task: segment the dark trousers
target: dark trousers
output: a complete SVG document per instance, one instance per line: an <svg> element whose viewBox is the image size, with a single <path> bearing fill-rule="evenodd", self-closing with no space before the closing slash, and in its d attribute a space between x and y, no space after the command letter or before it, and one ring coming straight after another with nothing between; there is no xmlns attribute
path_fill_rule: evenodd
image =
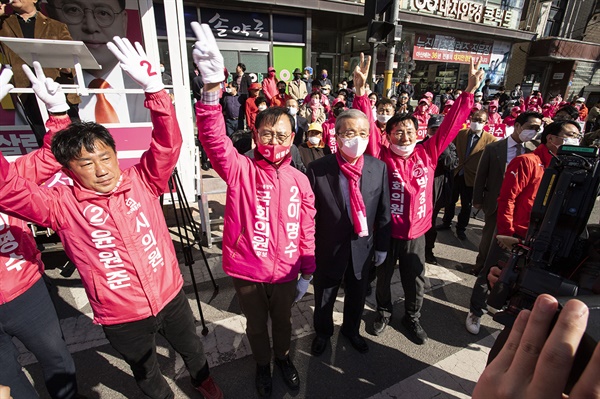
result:
<svg viewBox="0 0 600 399"><path fill-rule="evenodd" d="M239 130L239 119L232 119L225 117L226 133L228 137L232 137L231 136L235 131Z"/></svg>
<svg viewBox="0 0 600 399"><path fill-rule="evenodd" d="M17 337L36 357L42 369L46 386L52 398L75 398L77 394L77 386L74 363L64 340L57 315L44 281L41 279L22 294L11 301L0 306L0 384L11 387L11 394L14 399L26 399L35 398L39 396L23 372L18 360L18 351L12 341L12 337Z"/></svg>
<svg viewBox="0 0 600 399"><path fill-rule="evenodd" d="M333 314L333 309L336 301L338 290L343 280L344 283L344 290L345 296L344 300L342 333L350 337L359 335L359 330L364 307L367 288L369 284L369 280L368 273L363 273L362 277L359 281L355 275L351 259L343 274L340 278L333 278L320 271L318 266L313 279L315 294L314 327L317 335L327 338L331 337L334 331Z"/></svg>
<svg viewBox="0 0 600 399"><path fill-rule="evenodd" d="M121 355L131 368L136 382L142 391L150 398L157 399L174 398L174 394L159 369L156 350L156 333L161 334L182 357L192 380L193 386L199 386L209 375L209 370L202 343L196 332L194 317L188 302L182 289L174 299L165 306L158 314L139 321L103 326L104 333L113 348Z"/></svg>
<svg viewBox="0 0 600 399"><path fill-rule="evenodd" d="M436 227L437 217L439 213L442 208L435 207L432 216L432 225L430 229L425 233L425 253L433 253L433 251L437 237L437 231Z"/></svg>
<svg viewBox="0 0 600 399"><path fill-rule="evenodd" d="M456 230L461 232L465 230L469 222L472 207L473 187L466 186L464 175L456 175L455 177L453 186L452 199L450 203L445 207L445 211L443 219L443 224L450 225L455 213L456 204L460 196L461 205L461 209L457 219Z"/></svg>
<svg viewBox="0 0 600 399"><path fill-rule="evenodd" d="M481 235L481 240L479 246L479 251L476 259L475 266L475 272L478 273L483 268L491 246L493 239L494 241L496 227L497 211L492 212L494 213L489 214L485 214L484 224Z"/></svg>
<svg viewBox="0 0 600 399"><path fill-rule="evenodd" d="M241 308L247 320L246 333L256 362L261 365L269 364L271 360L271 350L268 327L268 318L271 317L273 344L273 351L276 357L282 359L288 355L291 342L291 308L296 295L296 288L297 280L276 284L259 283L241 279L232 278Z"/></svg>
<svg viewBox="0 0 600 399"><path fill-rule="evenodd" d="M408 317L414 320L418 320L423 303L425 280L425 239L424 235L412 240L404 240L392 238L389 252L385 262L377 268L377 276L376 297L378 312L385 317L391 317L393 309L393 304L391 296L391 282L395 268L396 263L398 260L401 280L405 295L405 312Z"/></svg>
<svg viewBox="0 0 600 399"><path fill-rule="evenodd" d="M498 264L499 261L507 261L510 256L510 252L504 250L499 246L495 238L490 242L489 251L482 268L479 272L473 288L470 300L470 311L476 316L481 317L484 311L487 307L486 303L489 291L489 286L487 276L491 267ZM495 228L492 234L495 237Z"/></svg>

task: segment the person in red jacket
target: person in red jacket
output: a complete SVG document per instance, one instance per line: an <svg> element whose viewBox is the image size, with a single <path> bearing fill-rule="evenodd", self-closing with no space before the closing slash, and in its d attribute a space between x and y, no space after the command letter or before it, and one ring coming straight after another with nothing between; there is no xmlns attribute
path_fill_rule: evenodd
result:
<svg viewBox="0 0 600 399"><path fill-rule="evenodd" d="M531 211L537 192L540 183L545 170L549 165L553 154L557 153L559 147L564 144L573 145L578 145L580 138L580 128L577 122L568 120L550 124L544 130L541 137L541 143L534 152L522 155L515 158L508 164L498 199L497 235L516 237L523 240L526 236Z"/></svg>
<svg viewBox="0 0 600 399"><path fill-rule="evenodd" d="M255 123L256 117L259 111L256 101L258 98L259 91L261 90L261 85L255 82L250 85L249 90L249 96L246 101L245 106L245 114L247 129L254 132L255 127Z"/></svg>
<svg viewBox="0 0 600 399"><path fill-rule="evenodd" d="M386 131L390 145L386 147L379 142L379 134L370 114L368 100L365 95L363 85L367 78L370 60L365 61L361 53L361 61L354 74L354 82L358 92L352 106L363 111L370 119L370 136L367 153L384 161L387 165L390 186L392 229L392 240L386 261L377 270L377 281L376 296L379 315L372 328L377 336L383 332L391 320L393 304L390 286L395 267L399 261L401 278L405 296L405 315L401 321L412 340L420 345L426 342L427 336L419 321L423 301L425 281L425 233L432 227L434 173L439 156L456 136L468 116L473 105L473 93L482 81L485 72L471 64L467 89L456 100L452 108L433 137L422 143L417 143L417 119L413 116L404 114L395 116L386 123Z"/></svg>
<svg viewBox="0 0 600 399"><path fill-rule="evenodd" d="M276 69L272 66L268 68L268 72L267 77L264 78L262 82L262 91L269 105L273 105L272 102L273 98L279 94L277 83L279 82L276 76Z"/></svg>
<svg viewBox="0 0 600 399"><path fill-rule="evenodd" d="M43 279L44 268L38 248L26 221L6 214L0 214L0 235L2 242L0 255L0 384L10 386L15 398L37 398L38 394L25 375L18 361L18 352L12 341L13 336L18 338L36 357L43 371L46 387L52 399L69 399L77 397L77 385L74 362L64 339L57 314ZM45 75L40 64L34 61L35 76L25 64L22 69L30 80L36 96L46 104L50 117L46 124L48 132L44 137L44 144L42 148L20 157L13 163L8 166L35 184L41 184L62 168L50 151L51 140L56 132L68 126L70 119L66 114L69 108L64 94L58 85ZM7 84L13 72L6 67L0 76L0 101L11 86Z"/></svg>
<svg viewBox="0 0 600 399"><path fill-rule="evenodd" d="M197 36L193 55L205 83L202 99L196 103L198 137L208 154L215 170L228 185L223 238L223 269L232 278L239 302L247 320L246 332L256 364L255 385L260 396L270 396L272 391L271 359L272 355L267 319L272 321L272 336L275 361L287 386L294 391L299 390L299 375L290 358L291 330L291 306L303 297L307 290L315 268L315 198L307 178L303 173L291 166L291 148L294 138L294 121L285 108L272 107L258 114L253 135L256 146L253 159L238 153L227 136L218 100L217 90L224 61L209 26L193 22L192 26Z"/></svg>
<svg viewBox="0 0 600 399"><path fill-rule="evenodd" d="M498 111L498 101L494 100L489 103L488 108L488 119L487 123L491 125L501 124L502 123L502 119L500 114Z"/></svg>
<svg viewBox="0 0 600 399"><path fill-rule="evenodd" d="M220 399L224 395L210 375L202 343L196 332L194 317L183 289L183 280L175 251L158 197L164 193L178 158L182 143L181 134L172 103L159 75L139 44L135 47L126 39L116 38L107 45L119 60L121 66L145 91L145 106L151 110L153 129L150 147L141 157L139 163L121 172L116 154L114 140L106 128L93 122L75 123L55 135L52 144L52 152L74 184L43 188L24 179L11 169L4 156L0 155L0 210L58 232L66 253L77 268L94 314L94 322L101 325L108 341L130 366L137 384L147 397L158 399L173 398L174 394L160 371L156 349L156 334L160 332L182 357L191 377L192 384L205 398Z"/></svg>

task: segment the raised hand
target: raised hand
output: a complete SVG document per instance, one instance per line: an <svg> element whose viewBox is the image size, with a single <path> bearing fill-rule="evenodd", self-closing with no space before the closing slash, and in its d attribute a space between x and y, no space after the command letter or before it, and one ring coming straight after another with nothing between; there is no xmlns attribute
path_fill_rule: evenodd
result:
<svg viewBox="0 0 600 399"><path fill-rule="evenodd" d="M69 107L67 103L66 98L59 84L52 79L45 76L43 69L39 62L34 61L33 66L35 73L25 64L22 65L23 70L30 81L32 88L39 99L45 104L48 111L52 113L68 112Z"/></svg>
<svg viewBox="0 0 600 399"><path fill-rule="evenodd" d="M465 91L470 93L474 93L479 87L485 76L485 71L480 68L481 62L481 58L478 58L476 64L473 56L470 60L470 65L468 81L468 85Z"/></svg>
<svg viewBox="0 0 600 399"><path fill-rule="evenodd" d="M368 80L368 74L370 66L371 60L370 56L365 57L364 53L360 52L360 60L359 64L355 68L353 75L354 86L356 89L356 95L361 96L366 94L366 83Z"/></svg>
<svg viewBox="0 0 600 399"><path fill-rule="evenodd" d="M156 66L152 65L140 43L135 42L135 48L127 38L122 38L115 36L112 42L107 43L108 48L120 62L120 67L148 93L154 93L163 90L164 86L160 72Z"/></svg>
<svg viewBox="0 0 600 399"><path fill-rule="evenodd" d="M7 95L9 91L13 89L14 87L13 85L9 83L10 79L12 78L13 74L12 70L9 68L4 68L0 74L0 100L1 100Z"/></svg>
<svg viewBox="0 0 600 399"><path fill-rule="evenodd" d="M225 81L224 68L224 62L222 54L220 52L215 39L210 28L207 24L201 24L192 21L191 26L196 36L197 40L194 45L193 56L194 61L201 73L204 83L219 83Z"/></svg>

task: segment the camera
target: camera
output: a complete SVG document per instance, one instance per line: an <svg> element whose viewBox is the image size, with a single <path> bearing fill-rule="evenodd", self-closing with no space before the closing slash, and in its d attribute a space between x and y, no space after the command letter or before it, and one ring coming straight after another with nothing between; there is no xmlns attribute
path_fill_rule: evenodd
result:
<svg viewBox="0 0 600 399"><path fill-rule="evenodd" d="M587 295L583 296L576 279L581 267L587 259L586 255L591 246L587 224L600 188L600 149L593 147L585 147L562 145L544 173L531 211L530 222L525 240L520 244L514 246L498 280L491 291L487 302L490 307L501 310L494 315L494 320L506 326L508 332L522 309L531 309L537 297L544 293L557 297L560 305L575 296L590 307L590 316L586 333L576 355L576 362L581 371L585 367L598 341L600 330L597 325L600 320L600 296ZM579 376L575 366L567 387L567 393ZM496 345L504 345L499 338Z"/></svg>

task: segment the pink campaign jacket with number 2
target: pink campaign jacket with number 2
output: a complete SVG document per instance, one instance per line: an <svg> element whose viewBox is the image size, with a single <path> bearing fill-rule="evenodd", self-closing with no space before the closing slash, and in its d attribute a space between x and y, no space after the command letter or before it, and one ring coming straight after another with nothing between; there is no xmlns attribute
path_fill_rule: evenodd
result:
<svg viewBox="0 0 600 399"><path fill-rule="evenodd" d="M0 305L10 302L25 292L40 279L44 270L44 266L41 260L41 256L31 231L26 222L15 217L0 213ZM44 146L40 149L20 157L8 167L15 169L18 174L37 184L44 182L62 168L50 151L50 143L54 133L67 127L71 123L69 118L51 117L46 124L48 131L44 139Z"/></svg>
<svg viewBox="0 0 600 399"><path fill-rule="evenodd" d="M157 314L176 296L183 284L174 249L158 198L164 192L179 155L182 139L170 98L165 91L146 95L145 106L150 109L153 126L150 148L142 156L139 163L122 171L120 182L110 194L100 194L84 188L75 181L73 186L62 186L45 189L19 177L3 156L0 156L0 210L53 229L59 234L67 254L77 267L94 313L94 322L109 325L140 320Z"/></svg>
<svg viewBox="0 0 600 399"><path fill-rule="evenodd" d="M290 165L289 155L277 168L263 159L251 159L238 153L226 133L220 105L207 105L197 102L196 108L199 138L214 168L228 185L224 225L223 250L223 267L225 272L233 277L256 282L277 283L289 282L297 278L299 272L311 274L315 271L314 245L314 195L306 176Z"/></svg>

